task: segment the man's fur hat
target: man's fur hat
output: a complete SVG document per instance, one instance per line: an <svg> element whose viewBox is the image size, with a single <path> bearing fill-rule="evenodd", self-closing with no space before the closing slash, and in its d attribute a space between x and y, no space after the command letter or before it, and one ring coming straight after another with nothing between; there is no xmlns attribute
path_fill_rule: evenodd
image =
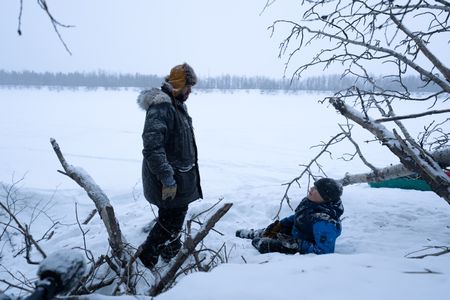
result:
<svg viewBox="0 0 450 300"><path fill-rule="evenodd" d="M169 83L173 88L174 92L177 92L183 89L187 85L194 86L197 82L197 77L192 67L186 63L183 63L172 68L169 75L164 80Z"/></svg>

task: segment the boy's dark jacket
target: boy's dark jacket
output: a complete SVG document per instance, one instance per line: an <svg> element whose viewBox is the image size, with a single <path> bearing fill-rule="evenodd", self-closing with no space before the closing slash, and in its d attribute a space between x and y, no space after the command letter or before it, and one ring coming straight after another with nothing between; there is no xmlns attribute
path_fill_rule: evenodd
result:
<svg viewBox="0 0 450 300"><path fill-rule="evenodd" d="M341 234L341 227L340 216L343 214L344 210L341 200L333 202L329 202L318 204L311 201L305 197L300 203L296 209L295 214L281 220L280 223L288 231L289 235L297 241L299 252L303 254L311 253L322 254L334 252L336 238Z"/></svg>
<svg viewBox="0 0 450 300"><path fill-rule="evenodd" d="M182 207L197 199L202 197L199 172L197 162L197 149L192 124L192 120L187 111L186 105L170 96L170 85L166 84L160 89L155 88L141 92L137 101L140 107L146 111L146 116L144 130L142 136L144 146L142 172L144 195L149 202L159 207L167 208ZM162 185L161 180L174 177L177 184L177 193L175 199L163 201L161 193Z"/></svg>

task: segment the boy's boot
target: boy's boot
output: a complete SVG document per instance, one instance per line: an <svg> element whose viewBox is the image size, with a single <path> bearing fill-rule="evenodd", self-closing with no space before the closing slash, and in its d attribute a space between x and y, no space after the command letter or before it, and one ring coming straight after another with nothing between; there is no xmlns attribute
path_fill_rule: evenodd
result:
<svg viewBox="0 0 450 300"><path fill-rule="evenodd" d="M261 237L264 231L264 229L256 229L258 230L250 229L241 229L236 231L236 237L242 238L245 239L253 239L257 237Z"/></svg>

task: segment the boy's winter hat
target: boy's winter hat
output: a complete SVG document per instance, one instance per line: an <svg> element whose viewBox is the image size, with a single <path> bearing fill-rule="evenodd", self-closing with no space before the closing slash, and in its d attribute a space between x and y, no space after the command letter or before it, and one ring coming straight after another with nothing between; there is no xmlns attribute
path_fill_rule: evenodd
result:
<svg viewBox="0 0 450 300"><path fill-rule="evenodd" d="M327 202L332 202L339 201L343 191L342 185L341 185L333 179L329 178L324 178L317 180L314 184L323 200Z"/></svg>
<svg viewBox="0 0 450 300"><path fill-rule="evenodd" d="M178 65L176 66L171 69L170 73L165 79L166 82L170 83L174 90L180 90L186 86L186 85L190 85L192 86L196 84L197 82L197 77L192 67L186 63L182 63L184 64Z"/></svg>

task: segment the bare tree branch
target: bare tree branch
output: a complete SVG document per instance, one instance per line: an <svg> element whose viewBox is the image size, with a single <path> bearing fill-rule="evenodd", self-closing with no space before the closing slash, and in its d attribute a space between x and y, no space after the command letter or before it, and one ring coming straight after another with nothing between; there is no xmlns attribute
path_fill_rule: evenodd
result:
<svg viewBox="0 0 450 300"><path fill-rule="evenodd" d="M296 183L299 184L299 180L306 174L310 174L310 168L311 168L313 164L317 164L317 162L318 158L328 151L327 149L332 145L339 142L346 137L346 133L345 132L341 132L333 137L326 143L324 143L320 152L310 161L308 165L304 166L304 170L302 171L300 175L291 180L290 182L284 184L282 184L287 186L285 190L285 192L280 202L280 205L278 210L274 218L274 219L278 219L281 211L284 200L286 200L290 206L289 192L290 188L291 188L292 184Z"/></svg>
<svg viewBox="0 0 450 300"><path fill-rule="evenodd" d="M195 251L195 247L204 239L209 232L214 226L228 211L231 207L233 203L226 203L219 209L213 214L203 227L202 230L197 233L194 238L186 241L185 242L182 249L178 253L172 266L162 275L160 279L149 291L149 295L153 297L161 293L173 280L178 270L189 256L189 255Z"/></svg>
<svg viewBox="0 0 450 300"><path fill-rule="evenodd" d="M9 210L9 208L5 206L1 201L0 204L0 208L1 206L16 223L21 232L24 236L25 237L25 241L28 242L29 241L32 245L36 246L35 247L41 255L45 258L47 257L45 253L40 246L28 231L25 224L25 226L23 226L13 213Z"/></svg>
<svg viewBox="0 0 450 300"><path fill-rule="evenodd" d="M413 61L409 59L405 56L391 49L384 47L363 42L357 40L353 40L348 38L339 36L334 34L319 30L314 30L306 26L301 25L292 21L284 20L279 20L274 22L274 26L280 23L287 23L292 25L297 30L294 32L299 33L305 31L317 36L323 36L331 39L332 40L336 40L344 44L348 44L357 46L374 51L380 53L384 53L389 56L395 58L409 66L415 70L424 77L432 80L444 90L448 93L450 93L450 85L432 73L428 71ZM291 54L291 56L300 50L300 48L296 48ZM335 55L332 60L337 60ZM309 64L304 67L310 66L312 64ZM350 56L350 53L345 54ZM316 60L317 58L320 56L316 56Z"/></svg>
<svg viewBox="0 0 450 300"><path fill-rule="evenodd" d="M374 135L393 153L398 157L404 166L412 172L417 172L430 186L434 192L435 192L450 204L450 179L446 175L438 164L426 157L421 156L422 153L417 154L417 149L410 148L403 139L394 133L389 132L385 127L371 119L366 117L352 108L346 105L342 100L336 99L332 99L330 102L341 114L350 119L372 133Z"/></svg>
<svg viewBox="0 0 450 300"><path fill-rule="evenodd" d="M63 45L66 51L71 55L73 54L71 52L61 35L59 31L58 27L66 27L64 28L74 27L71 25L65 25L56 20L50 12L46 0L39 0L37 1L40 6L45 12L49 18L51 22L55 32L57 35L60 41Z"/></svg>
<svg viewBox="0 0 450 300"><path fill-rule="evenodd" d="M70 50L63 38L59 30L60 27L65 28L75 27L72 25L66 25L56 20L52 13L51 13L48 5L46 0L37 0L38 4L48 17L58 38L64 47L67 53L68 51L69 55L73 55L72 54ZM19 3L20 3L20 7L18 19L18 27L17 32L20 37L22 34L22 28L21 30L22 23L23 1L24 0L20 0Z"/></svg>
<svg viewBox="0 0 450 300"><path fill-rule="evenodd" d="M433 246L431 247L426 247L425 249L413 252L406 255L406 257L413 259L420 259L431 256L438 256L450 253L450 247L440 246ZM428 250L430 249L441 249L441 251L435 253L431 253L415 256L409 256L420 251Z"/></svg>
<svg viewBox="0 0 450 300"><path fill-rule="evenodd" d="M421 113L413 114L402 116L389 117L380 119L376 119L375 122L381 123L383 122L387 122L399 120L409 119L421 117L430 115L437 114L449 113L450 111L450 109L445 109L441 110L431 110Z"/></svg>
<svg viewBox="0 0 450 300"><path fill-rule="evenodd" d="M403 164L398 164L396 165L387 167L379 169L375 172L356 174L347 174L339 180L343 186L358 183L378 182L384 180L407 176L414 174L411 170L407 169ZM449 167L450 165L450 148L442 150L435 151L431 154L435 160L439 163L442 168Z"/></svg>
<svg viewBox="0 0 450 300"><path fill-rule="evenodd" d="M401 30L408 36L415 41L416 45L438 70L444 75L446 79L450 82L450 69L444 66L444 65L426 46L421 39L420 39L411 32L393 15L390 16L390 17L398 27Z"/></svg>
<svg viewBox="0 0 450 300"><path fill-rule="evenodd" d="M84 222L83 220L83 225L84 225L88 224L93 217L94 217L97 212L97 209L93 209L86 219L85 220Z"/></svg>
<svg viewBox="0 0 450 300"><path fill-rule="evenodd" d="M109 239L108 239L113 252L118 258L122 258L124 243L119 224L115 216L114 210L109 201L108 197L89 175L80 168L77 168L69 165L62 154L59 146L53 138L50 141L55 152L60 162L64 169L66 174L76 182L86 191L88 195L93 201L102 218L104 224L108 232Z"/></svg>

